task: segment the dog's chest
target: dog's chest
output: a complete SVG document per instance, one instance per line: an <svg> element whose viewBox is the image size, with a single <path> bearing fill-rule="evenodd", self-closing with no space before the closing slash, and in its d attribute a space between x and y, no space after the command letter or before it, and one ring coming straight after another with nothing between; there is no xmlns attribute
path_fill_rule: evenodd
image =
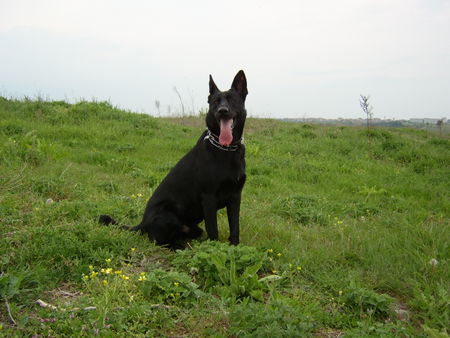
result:
<svg viewBox="0 0 450 338"><path fill-rule="evenodd" d="M246 176L245 173L245 163L243 159L231 161L227 163L223 163L217 170L218 175L217 178L217 194L220 199L226 199L229 195L234 194L238 192L243 188L245 181Z"/></svg>
<svg viewBox="0 0 450 338"><path fill-rule="evenodd" d="M228 195L236 193L242 190L246 178L245 169L245 162L244 157L237 154L234 156L229 156L232 154L225 154L228 156L215 157L210 159L202 164L203 170L200 170L199 175L199 180L202 181L204 189L206 189L214 193L217 197L226 198Z"/></svg>

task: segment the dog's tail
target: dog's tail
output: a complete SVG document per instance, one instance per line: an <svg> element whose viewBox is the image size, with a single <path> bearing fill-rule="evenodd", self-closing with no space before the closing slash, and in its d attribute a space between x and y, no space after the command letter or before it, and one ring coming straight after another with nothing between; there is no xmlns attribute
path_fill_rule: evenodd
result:
<svg viewBox="0 0 450 338"><path fill-rule="evenodd" d="M107 225L112 225L119 226L120 229L132 231L140 231L141 229L141 224L138 225L134 227L127 226L123 225L119 225L119 223L109 215L100 215L98 221L100 224Z"/></svg>

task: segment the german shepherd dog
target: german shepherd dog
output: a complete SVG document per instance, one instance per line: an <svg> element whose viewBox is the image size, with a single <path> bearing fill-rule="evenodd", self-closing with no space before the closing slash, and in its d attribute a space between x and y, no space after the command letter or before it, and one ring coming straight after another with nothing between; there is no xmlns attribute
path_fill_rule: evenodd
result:
<svg viewBox="0 0 450 338"><path fill-rule="evenodd" d="M209 94L208 98L209 110L206 116L206 128L194 147L176 164L162 181L153 194L147 204L141 223L134 227L121 226L121 228L145 233L158 245L166 246L172 250L184 248L180 241L201 237L202 230L198 225L201 221L205 220L205 229L210 240L218 240L217 211L226 206L230 232L229 241L234 245L239 244L239 218L241 198L241 193L246 179L245 168L245 148L242 142L243 131L246 118L245 101L248 92L245 74L242 70L237 73L232 83L231 89L227 91L220 91L210 74L209 83ZM116 221L108 215L100 215L99 223L117 225Z"/></svg>

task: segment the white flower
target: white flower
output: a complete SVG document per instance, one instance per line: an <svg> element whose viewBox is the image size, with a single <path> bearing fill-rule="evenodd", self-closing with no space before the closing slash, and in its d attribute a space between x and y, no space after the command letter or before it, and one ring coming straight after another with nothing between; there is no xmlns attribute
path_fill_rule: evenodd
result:
<svg viewBox="0 0 450 338"><path fill-rule="evenodd" d="M429 264L435 267L436 266L439 264L438 260L437 260L434 258L432 258L429 262Z"/></svg>

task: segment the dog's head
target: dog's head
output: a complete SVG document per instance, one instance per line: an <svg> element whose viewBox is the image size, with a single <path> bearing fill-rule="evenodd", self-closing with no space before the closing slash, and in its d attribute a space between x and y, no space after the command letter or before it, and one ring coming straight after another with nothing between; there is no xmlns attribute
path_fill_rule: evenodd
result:
<svg viewBox="0 0 450 338"><path fill-rule="evenodd" d="M241 139L246 117L245 100L248 93L247 88L247 81L244 73L241 69L235 77L230 90L221 92L215 84L211 75L209 85L210 93L208 97L209 109L206 119L207 126L211 132L219 136L219 141L222 145L227 146L233 143L233 141L237 142Z"/></svg>

